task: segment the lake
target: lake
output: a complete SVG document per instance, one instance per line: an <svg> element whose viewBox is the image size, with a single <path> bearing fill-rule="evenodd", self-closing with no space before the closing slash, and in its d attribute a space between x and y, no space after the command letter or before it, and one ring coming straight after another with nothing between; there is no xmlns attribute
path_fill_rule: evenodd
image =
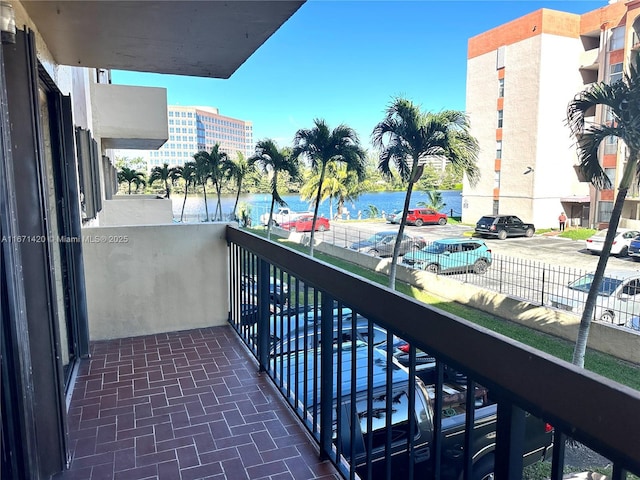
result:
<svg viewBox="0 0 640 480"><path fill-rule="evenodd" d="M362 194L355 202L348 202L345 206L348 210L351 219L357 219L359 210L363 219L368 218L370 205L376 206L380 216L383 211L387 213L402 209L406 192L402 191L394 191L392 192L371 192ZM271 196L267 194L241 194L238 205L247 204L251 206L251 215L254 225L258 224L259 216L270 211ZM188 195L185 207L185 222L203 221L206 219L203 195ZM461 216L461 207L462 199L460 190L442 190L441 193L445 206L441 211L451 216ZM301 200L298 194L282 195L288 206L295 211L311 211L309 203ZM331 209L330 201L326 200L320 204L319 213L330 219L336 213L337 209L335 203ZM232 211L236 196L226 195L221 198L222 209L225 217ZM183 202L183 197L179 195L173 195L172 202L174 217L179 221ZM427 193L420 191L413 191L411 201L411 207L417 206L418 202L428 202ZM214 215L217 198L214 193L206 195L210 219Z"/></svg>

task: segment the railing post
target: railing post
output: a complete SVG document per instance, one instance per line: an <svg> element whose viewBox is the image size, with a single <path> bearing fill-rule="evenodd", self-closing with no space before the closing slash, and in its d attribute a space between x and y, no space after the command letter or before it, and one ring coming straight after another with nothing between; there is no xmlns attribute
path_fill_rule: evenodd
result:
<svg viewBox="0 0 640 480"><path fill-rule="evenodd" d="M503 480L521 478L523 466L524 439L525 429L525 417L526 413L512 403L499 399L497 409L496 447L495 466L494 471L496 479Z"/></svg>
<svg viewBox="0 0 640 480"><path fill-rule="evenodd" d="M558 430L554 430L554 442L552 455L552 459L551 480L561 480L564 475L564 462L565 454L566 436Z"/></svg>
<svg viewBox="0 0 640 480"><path fill-rule="evenodd" d="M263 259L258 259L257 287L258 303L258 317L257 326L259 371L266 371L269 360L270 327L269 323L270 311L269 307L270 299L270 294L269 290L270 280L269 263Z"/></svg>
<svg viewBox="0 0 640 480"><path fill-rule="evenodd" d="M332 434L333 392L333 380L334 376L333 367L333 360L334 356L333 347L333 299L328 295L323 292L321 296L321 311L320 319L321 325L320 348L320 441L320 458L325 459L329 458L331 450ZM342 368L339 364L337 368Z"/></svg>

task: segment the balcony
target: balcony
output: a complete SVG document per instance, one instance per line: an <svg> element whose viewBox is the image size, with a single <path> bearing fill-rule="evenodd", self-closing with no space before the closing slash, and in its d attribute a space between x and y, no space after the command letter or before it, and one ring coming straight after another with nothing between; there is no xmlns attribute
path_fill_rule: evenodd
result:
<svg viewBox="0 0 640 480"><path fill-rule="evenodd" d="M160 148L168 139L167 95L165 88L128 86L96 83L91 85L91 94L93 118L96 135L102 138L102 148L107 149L127 149L154 150Z"/></svg>
<svg viewBox="0 0 640 480"><path fill-rule="evenodd" d="M498 401L495 455L496 478L521 478L525 412L555 426L556 445L561 445L565 433L614 461L614 478L624 478L624 471L640 472L640 418L633 413L640 409L640 393L477 326L462 319L238 229L220 224L134 227L127 230L128 242L86 244L85 254L87 282L90 319L101 319L91 324L92 357L82 364L68 415L73 460L70 469L55 479L96 478L103 474L115 478L201 478L223 474L228 478L335 478L337 470L347 479L357 473L350 459L360 458L358 474L368 478L373 471L392 479L391 462L374 464L372 452L358 458L357 440L354 408L334 409L337 394L344 400L355 392L335 387L359 376L357 370L335 368L350 363L331 360L363 347L372 359L374 347L336 344L330 332L335 319L322 313L338 308L357 313L368 319L367 330L375 325L410 342L408 378L415 376L417 347L436 358L432 410L436 439L449 419L441 415L445 363L465 376L466 391L482 383ZM284 302L269 285L276 285L295 311L314 312L323 328L298 326L320 346L309 357L320 373L314 378L305 376L312 368L272 353L273 319L282 333L293 317L276 308ZM429 478L445 478L448 453L435 439L429 448ZM409 434L406 463L408 478L422 471L416 440ZM470 474L471 458L464 453L473 442L473 434L460 440L460 468ZM120 237L127 227L86 229L92 236ZM552 478L561 478L563 448L554 449ZM398 448L390 434L381 436L382 452ZM257 290L243 288L243 278L257 278ZM463 421L474 425L474 408L468 408ZM349 321L340 317L338 329L348 329ZM416 399L408 395L408 411L413 411ZM387 413L400 405L385 400ZM369 389L363 403L374 402Z"/></svg>
<svg viewBox="0 0 640 480"><path fill-rule="evenodd" d="M581 53L579 58L580 68L582 70L597 70L599 65L599 48L594 48L589 50L588 50Z"/></svg>

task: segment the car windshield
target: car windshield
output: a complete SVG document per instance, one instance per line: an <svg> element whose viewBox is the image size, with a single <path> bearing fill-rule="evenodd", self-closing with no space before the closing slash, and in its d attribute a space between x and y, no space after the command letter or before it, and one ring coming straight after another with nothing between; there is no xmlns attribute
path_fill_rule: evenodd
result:
<svg viewBox="0 0 640 480"><path fill-rule="evenodd" d="M447 244L439 242L434 242L432 243L421 250L425 252L428 253L440 254L443 253L447 250Z"/></svg>
<svg viewBox="0 0 640 480"><path fill-rule="evenodd" d="M384 243L392 241L394 237L388 233L380 232L368 238L367 241L371 243Z"/></svg>
<svg viewBox="0 0 640 480"><path fill-rule="evenodd" d="M604 277L598 291L598 295L606 296L610 296L622 282L622 280L609 277ZM594 274L588 274L579 278L568 286L570 289L588 293L593 282Z"/></svg>

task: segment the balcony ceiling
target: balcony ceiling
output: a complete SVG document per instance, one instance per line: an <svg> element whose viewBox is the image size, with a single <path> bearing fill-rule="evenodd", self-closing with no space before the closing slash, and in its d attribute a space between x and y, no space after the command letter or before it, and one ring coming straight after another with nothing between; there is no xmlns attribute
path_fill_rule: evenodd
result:
<svg viewBox="0 0 640 480"><path fill-rule="evenodd" d="M251 55L303 4L305 0L204 1L37 1L26 0L21 3L36 26L56 61L65 65L218 78L229 78L240 65Z"/></svg>

